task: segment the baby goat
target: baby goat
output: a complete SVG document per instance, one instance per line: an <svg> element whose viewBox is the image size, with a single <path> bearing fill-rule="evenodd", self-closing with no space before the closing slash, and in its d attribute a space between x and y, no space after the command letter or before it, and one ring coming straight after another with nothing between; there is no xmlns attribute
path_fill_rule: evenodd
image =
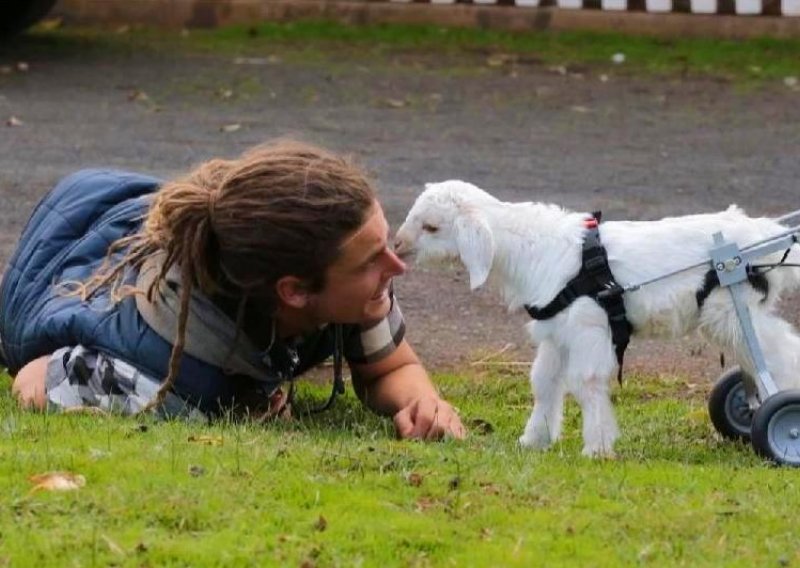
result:
<svg viewBox="0 0 800 568"><path fill-rule="evenodd" d="M418 261L460 260L467 269L472 290L488 281L498 286L510 310L546 307L581 269L583 240L592 225L590 214L568 211L554 204L501 202L472 184L453 180L426 186L397 233L395 247L400 256L415 255ZM531 322L527 329L538 350L530 375L536 403L519 442L525 447L547 448L560 436L565 392L573 394L582 409L584 456L611 456L618 431L609 393L611 379L618 367L608 315L596 300L581 295L555 316ZM611 273L619 285L637 283L707 260L713 244L712 234L721 231L726 239L744 246L781 232L786 228L768 218L749 218L739 207L731 206L723 212L666 218L655 221L609 221L598 225L601 241L606 250ZM701 303L697 296L710 265L674 275L623 295L625 310L634 335L682 336L698 328L706 338L732 354L745 371L754 374L729 292L716 286ZM800 285L800 270L788 267L763 273L767 286L748 287L745 298L769 370L780 390L800 387L800 335L773 311L780 292ZM800 262L800 251L795 244L787 261ZM764 262L780 263L782 253L775 253Z"/></svg>

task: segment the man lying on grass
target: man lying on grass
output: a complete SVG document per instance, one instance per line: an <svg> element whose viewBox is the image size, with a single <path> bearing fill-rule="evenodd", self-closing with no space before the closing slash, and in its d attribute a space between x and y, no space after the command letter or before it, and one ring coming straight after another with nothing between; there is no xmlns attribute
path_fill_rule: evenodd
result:
<svg viewBox="0 0 800 568"><path fill-rule="evenodd" d="M440 398L404 335L404 322L391 288L392 279L406 268L387 245L388 225L366 174L345 159L313 146L284 141L258 147L233 160L212 159L177 181L167 182L136 174L105 170L83 170L64 179L37 207L6 270L0 293L0 339L8 368L14 377L13 390L21 405L38 409L96 408L132 414L153 410L161 415L244 413L263 418L286 412L286 397L280 386L338 351L350 364L355 390L362 402L378 413L393 416L398 436L409 438L464 437L465 429L452 406Z"/></svg>

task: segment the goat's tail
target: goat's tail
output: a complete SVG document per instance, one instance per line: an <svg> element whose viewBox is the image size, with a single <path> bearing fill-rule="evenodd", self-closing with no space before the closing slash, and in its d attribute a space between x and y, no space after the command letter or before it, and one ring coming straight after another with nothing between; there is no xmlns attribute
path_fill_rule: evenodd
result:
<svg viewBox="0 0 800 568"><path fill-rule="evenodd" d="M776 291L800 289L800 227L796 227L795 242L786 249L778 251L758 260L754 264L764 266L759 271L768 273L768 278L771 287L776 287ZM768 234L777 234L789 230L791 227L777 223L773 220L766 220L769 224Z"/></svg>

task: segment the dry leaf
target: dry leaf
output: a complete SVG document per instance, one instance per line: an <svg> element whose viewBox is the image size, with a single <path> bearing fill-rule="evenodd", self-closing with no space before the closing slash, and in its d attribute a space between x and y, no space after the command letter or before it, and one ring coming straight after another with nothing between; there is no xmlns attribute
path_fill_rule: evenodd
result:
<svg viewBox="0 0 800 568"><path fill-rule="evenodd" d="M574 112L581 113L586 113L590 112L590 109L584 106L582 106L576 105L569 108Z"/></svg>
<svg viewBox="0 0 800 568"><path fill-rule="evenodd" d="M490 67L499 67L511 63L513 63L516 59L515 55L505 54L494 54L489 56L486 60L486 64Z"/></svg>
<svg viewBox="0 0 800 568"><path fill-rule="evenodd" d="M21 120L14 116L11 116L6 122L6 126L11 127L18 127L23 125L24 124Z"/></svg>
<svg viewBox="0 0 800 568"><path fill-rule="evenodd" d="M128 100L136 102L144 102L149 101L149 96L144 92L140 90L136 89L128 93Z"/></svg>
<svg viewBox="0 0 800 568"><path fill-rule="evenodd" d="M220 131L223 132L230 133L235 132L241 129L241 125L237 123L235 123L231 124L225 125L220 128Z"/></svg>
<svg viewBox="0 0 800 568"><path fill-rule="evenodd" d="M401 108L406 106L406 101L402 99L388 98L385 101L387 105L393 108Z"/></svg>
<svg viewBox="0 0 800 568"><path fill-rule="evenodd" d="M263 65L276 64L281 63L281 59L275 55L271 55L265 58L245 57L238 57L234 59L233 63L237 65Z"/></svg>
<svg viewBox="0 0 800 568"><path fill-rule="evenodd" d="M407 480L410 486L418 487L421 486L424 478L420 473L413 472L408 475Z"/></svg>
<svg viewBox="0 0 800 568"><path fill-rule="evenodd" d="M38 24L38 28L45 31L49 31L54 30L60 27L62 23L62 18L50 18L42 21Z"/></svg>
<svg viewBox="0 0 800 568"><path fill-rule="evenodd" d="M207 445L216 446L223 444L223 436L199 435L190 435L186 441L200 443Z"/></svg>
<svg viewBox="0 0 800 568"><path fill-rule="evenodd" d="M199 477L205 474L206 472L205 468L200 465L190 465L188 469L188 473L193 477Z"/></svg>
<svg viewBox="0 0 800 568"><path fill-rule="evenodd" d="M21 72L28 72L29 70L29 65L27 62L21 61L16 64L16 69Z"/></svg>
<svg viewBox="0 0 800 568"><path fill-rule="evenodd" d="M316 531L322 532L326 530L327 526L327 521L324 516L320 515L316 522L314 523L314 527Z"/></svg>
<svg viewBox="0 0 800 568"><path fill-rule="evenodd" d="M83 475L66 472L46 472L48 473L33 475L29 477L29 481L35 484L31 491L66 491L79 489L85 485L86 481Z"/></svg>

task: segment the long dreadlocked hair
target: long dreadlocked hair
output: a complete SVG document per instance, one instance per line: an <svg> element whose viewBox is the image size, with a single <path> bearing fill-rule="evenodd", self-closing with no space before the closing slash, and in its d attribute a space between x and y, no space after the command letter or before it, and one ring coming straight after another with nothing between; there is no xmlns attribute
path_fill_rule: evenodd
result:
<svg viewBox="0 0 800 568"><path fill-rule="evenodd" d="M255 148L232 160L213 159L202 164L184 177L164 184L155 195L140 231L112 243L103 266L75 291L85 300L102 289L109 289L112 300L117 301L135 293L145 293L151 302L171 267L178 266L181 276L180 299L177 331L169 361L167 375L156 397L144 410L159 406L176 380L183 351L192 290L196 288L206 296L226 296L238 302L236 325L238 337L248 299L256 298L274 308L277 302L275 285L279 278L290 274L306 280L313 293L324 287L326 270L337 258L342 240L362 225L375 201L374 189L365 173L348 159L301 142L278 140ZM147 291L123 285L129 270L138 270L146 260L157 254L165 257L160 273ZM121 253L119 261L111 259Z"/></svg>

